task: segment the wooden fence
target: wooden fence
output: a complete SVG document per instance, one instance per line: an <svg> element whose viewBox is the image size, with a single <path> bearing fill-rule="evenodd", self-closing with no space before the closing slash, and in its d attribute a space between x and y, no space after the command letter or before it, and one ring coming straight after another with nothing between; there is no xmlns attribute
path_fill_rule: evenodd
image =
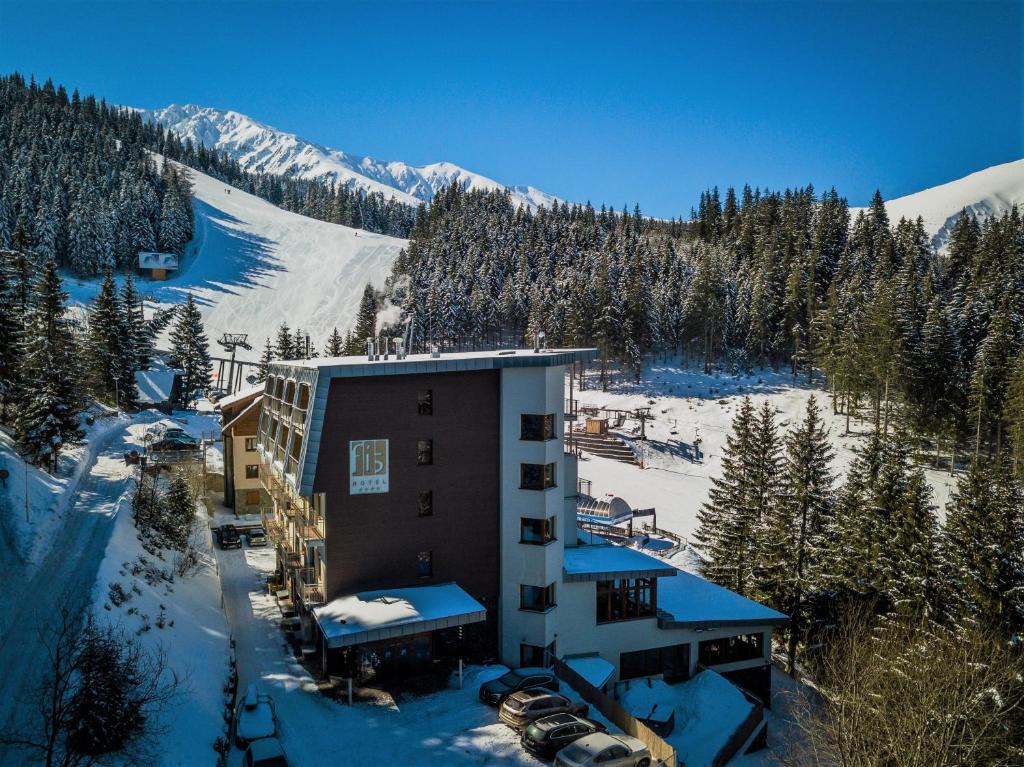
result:
<svg viewBox="0 0 1024 767"><path fill-rule="evenodd" d="M737 729L712 761L712 767L722 767L735 757L753 733L760 727L764 726L764 706L757 698L742 688L737 686L744 696L754 707L743 722Z"/></svg>
<svg viewBox="0 0 1024 767"><path fill-rule="evenodd" d="M610 721L627 734L639 739L646 744L653 758L667 767L677 767L678 763L675 749L668 743L623 708L620 704L592 685L562 661L553 657L549 659L557 676L573 688L590 704L596 708Z"/></svg>

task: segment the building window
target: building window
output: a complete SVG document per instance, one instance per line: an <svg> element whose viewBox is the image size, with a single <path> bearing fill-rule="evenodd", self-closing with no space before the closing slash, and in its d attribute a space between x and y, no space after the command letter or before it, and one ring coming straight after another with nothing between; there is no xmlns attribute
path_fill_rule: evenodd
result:
<svg viewBox="0 0 1024 767"><path fill-rule="evenodd" d="M427 578L432 576L432 551L420 551L417 556L417 575L421 578Z"/></svg>
<svg viewBox="0 0 1024 767"><path fill-rule="evenodd" d="M624 680L659 675L663 675L666 681L671 683L689 678L690 645L688 643L640 651L620 653L619 679Z"/></svg>
<svg viewBox="0 0 1024 767"><path fill-rule="evenodd" d="M422 466L425 465L433 465L433 444L432 440L419 440L417 446L417 464Z"/></svg>
<svg viewBox="0 0 1024 767"><path fill-rule="evenodd" d="M554 439L555 435L555 418L553 414L542 415L524 414L521 417L521 440L532 441L545 441Z"/></svg>
<svg viewBox="0 0 1024 767"><path fill-rule="evenodd" d="M250 506L256 506L260 505L261 499L259 490L247 490L245 493L245 505Z"/></svg>
<svg viewBox="0 0 1024 767"><path fill-rule="evenodd" d="M551 518L541 519L521 518L521 537L520 542L525 544L540 545L544 545L555 540L556 516Z"/></svg>
<svg viewBox="0 0 1024 767"><path fill-rule="evenodd" d="M656 611L656 579L638 578L636 579L621 579L597 582L596 593L596 620L598 624L653 616Z"/></svg>
<svg viewBox="0 0 1024 767"><path fill-rule="evenodd" d="M418 517L433 516L433 502L432 491L429 490L425 491L420 491L418 501Z"/></svg>
<svg viewBox="0 0 1024 767"><path fill-rule="evenodd" d="M252 465L245 465L245 479L259 479L259 464L254 464Z"/></svg>
<svg viewBox="0 0 1024 767"><path fill-rule="evenodd" d="M740 661L752 660L763 657L763 633L732 636L714 640L701 641L698 646L698 661L705 666L711 666Z"/></svg>
<svg viewBox="0 0 1024 767"><path fill-rule="evenodd" d="M521 488L531 490L541 490L556 487L555 474L555 463L547 464L521 464Z"/></svg>
<svg viewBox="0 0 1024 767"><path fill-rule="evenodd" d="M419 415L432 415L433 411L432 390L423 390L418 393L417 411Z"/></svg>
<svg viewBox="0 0 1024 767"><path fill-rule="evenodd" d="M252 452L256 451L257 447L257 437L245 437L245 451Z"/></svg>
<svg viewBox="0 0 1024 767"><path fill-rule="evenodd" d="M520 668L541 667L546 667L550 665L550 659L555 657L555 643L553 640L547 647L543 647L524 643L520 644Z"/></svg>
<svg viewBox="0 0 1024 767"><path fill-rule="evenodd" d="M521 596L521 609L531 611L542 612L555 607L555 584L553 583L545 587L522 585L520 586Z"/></svg>

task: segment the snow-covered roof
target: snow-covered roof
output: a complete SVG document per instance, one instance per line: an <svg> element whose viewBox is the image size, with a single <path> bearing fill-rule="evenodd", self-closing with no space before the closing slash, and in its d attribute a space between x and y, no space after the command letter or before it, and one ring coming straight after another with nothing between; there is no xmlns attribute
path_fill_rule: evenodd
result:
<svg viewBox="0 0 1024 767"><path fill-rule="evenodd" d="M563 564L564 580L569 582L576 581L606 580L629 577L633 578L675 576L678 571L673 565L632 548L613 544L601 544L599 545L582 545L565 548Z"/></svg>
<svg viewBox="0 0 1024 767"><path fill-rule="evenodd" d="M675 578L660 581L658 585L657 603L659 610L671 615L671 619L659 617L659 627L664 628L709 627L757 624L762 625L777 625L787 623L789 618L781 613L686 571L679 570Z"/></svg>
<svg viewBox="0 0 1024 767"><path fill-rule="evenodd" d="M455 583L362 592L338 598L314 610L314 615L331 649L483 621L487 618L485 608Z"/></svg>
<svg viewBox="0 0 1024 767"><path fill-rule="evenodd" d="M172 253L152 252L138 252L138 265L140 268L159 269L178 269L178 256Z"/></svg>
<svg viewBox="0 0 1024 767"><path fill-rule="evenodd" d="M288 375L288 368L314 368L330 377L373 376L421 373L436 373L516 367L544 367L570 364L581 361L590 361L596 358L597 350L589 348L573 349L548 349L537 352L531 349L474 351L470 352L443 352L437 357L427 354L410 354L401 360L392 355L386 360L381 354L377 360L369 360L366 355L358 355L275 362L270 364L270 375Z"/></svg>
<svg viewBox="0 0 1024 767"><path fill-rule="evenodd" d="M599 689L605 685L615 672L614 665L596 655L567 658L563 659L565 663L585 680L595 687Z"/></svg>
<svg viewBox="0 0 1024 767"><path fill-rule="evenodd" d="M144 404L157 404L169 401L172 395L174 381L177 374L175 370L161 366L152 369L136 371L135 376L135 383L139 394L138 401Z"/></svg>
<svg viewBox="0 0 1024 767"><path fill-rule="evenodd" d="M218 403L222 409L229 407L244 401L262 393L265 385L261 383L255 386L245 388L219 399Z"/></svg>

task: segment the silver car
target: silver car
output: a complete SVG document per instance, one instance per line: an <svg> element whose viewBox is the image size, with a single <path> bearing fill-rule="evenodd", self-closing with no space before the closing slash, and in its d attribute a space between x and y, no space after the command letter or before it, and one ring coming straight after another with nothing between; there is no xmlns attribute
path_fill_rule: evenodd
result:
<svg viewBox="0 0 1024 767"><path fill-rule="evenodd" d="M600 765L600 767L650 767L652 762L651 755L644 743L638 739L627 735L612 735L604 733L596 733L578 740L559 751L555 758L555 767L588 767Z"/></svg>

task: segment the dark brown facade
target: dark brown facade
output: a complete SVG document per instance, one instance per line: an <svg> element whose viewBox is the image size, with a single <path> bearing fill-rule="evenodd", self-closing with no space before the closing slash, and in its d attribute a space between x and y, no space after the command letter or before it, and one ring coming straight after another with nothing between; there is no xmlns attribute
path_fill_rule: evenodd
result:
<svg viewBox="0 0 1024 767"><path fill-rule="evenodd" d="M326 493L325 527L326 601L360 591L455 582L493 613L499 591L499 432L500 377L499 371L341 378L331 380L313 491ZM349 441L386 438L389 442L389 489L386 493L355 495L349 494ZM418 464L419 441L432 440L432 464ZM432 514L421 516L420 492L432 492ZM420 415L420 394L431 391L432 414ZM419 555L430 553L431 574L420 575Z"/></svg>

